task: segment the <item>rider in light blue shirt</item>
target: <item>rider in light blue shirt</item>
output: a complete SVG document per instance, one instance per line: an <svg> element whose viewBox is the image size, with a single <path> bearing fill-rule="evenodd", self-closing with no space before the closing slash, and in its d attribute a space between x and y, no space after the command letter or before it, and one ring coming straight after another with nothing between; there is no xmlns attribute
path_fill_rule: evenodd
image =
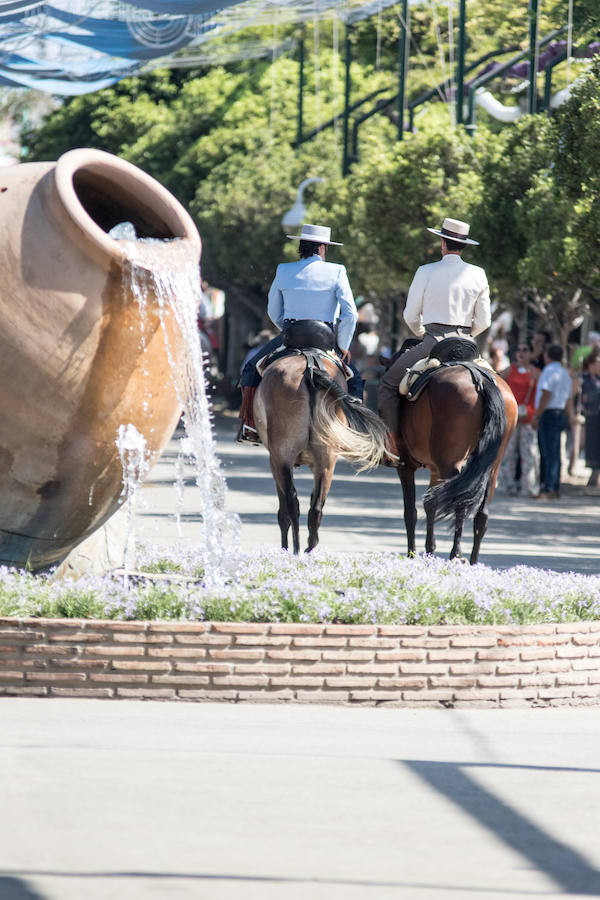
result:
<svg viewBox="0 0 600 900"><path fill-rule="evenodd" d="M269 292L268 313L272 321L282 331L287 320L298 319L311 319L331 323L335 322L338 309L340 314L337 326L337 343L343 354L348 350L353 336L358 315L352 292L344 266L324 261L316 251L312 256L290 263L280 264Z"/></svg>
<svg viewBox="0 0 600 900"><path fill-rule="evenodd" d="M355 302L344 266L324 261L327 245L342 245L330 239L331 229L324 226L304 224L300 236L287 235L291 239L300 240L299 250L301 258L296 262L280 264L268 294L268 315L282 333L289 323L299 320L315 320L327 323L337 332L337 343L340 356L353 372L353 376L347 383L348 394L362 401L364 384L360 374L350 361L349 349L358 316ZM280 333L247 361L242 370L241 380L242 392L242 404L240 412L241 426L238 440L257 440L252 411L255 391L261 380L255 365L261 358L282 345L284 336Z"/></svg>

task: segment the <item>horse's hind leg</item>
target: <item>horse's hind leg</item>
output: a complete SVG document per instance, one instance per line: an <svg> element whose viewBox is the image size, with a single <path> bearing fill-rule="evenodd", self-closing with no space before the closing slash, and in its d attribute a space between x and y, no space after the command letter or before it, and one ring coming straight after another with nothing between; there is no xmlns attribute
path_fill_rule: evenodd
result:
<svg viewBox="0 0 600 900"><path fill-rule="evenodd" d="M470 558L470 565L476 564L478 560L481 543L486 532L489 515L488 514L488 501L490 490L491 480L487 485L483 500L474 518L474 535L473 546Z"/></svg>
<svg viewBox="0 0 600 900"><path fill-rule="evenodd" d="M408 555L414 555L416 552L416 539L415 535L416 531L417 513L416 504L415 473L413 469L406 464L398 466L397 470L402 486L404 506L404 520L407 537L407 549Z"/></svg>
<svg viewBox="0 0 600 900"><path fill-rule="evenodd" d="M425 548L426 554L432 555L435 553L436 545L434 533L435 521L435 515L436 507L434 502L425 503L426 523L426 537Z"/></svg>
<svg viewBox="0 0 600 900"><path fill-rule="evenodd" d="M278 521L281 534L281 543L282 549L288 549L288 533L291 525L292 531L293 552L298 555L300 546L299 541L299 504L293 478L293 466L288 463L283 462L278 465L272 460L271 467L277 490L279 502Z"/></svg>
<svg viewBox="0 0 600 900"><path fill-rule="evenodd" d="M426 538L425 549L427 554L434 555L436 548L436 543L434 533L435 525L436 505L435 500L430 499L424 502L424 507L426 515ZM430 488L439 482L439 478L433 473L430 480Z"/></svg>
<svg viewBox="0 0 600 900"><path fill-rule="evenodd" d="M322 518L324 505L330 488L336 460L334 456L326 465L317 467L316 464L313 468L314 486L311 496L310 507L308 515L308 525L309 537L306 552L310 552L317 546L319 539L318 533Z"/></svg>
<svg viewBox="0 0 600 900"><path fill-rule="evenodd" d="M452 559L456 558L462 560L464 559L461 548L461 542L465 517L465 511L464 510L458 510L455 515L455 525L453 546L452 547L449 558Z"/></svg>

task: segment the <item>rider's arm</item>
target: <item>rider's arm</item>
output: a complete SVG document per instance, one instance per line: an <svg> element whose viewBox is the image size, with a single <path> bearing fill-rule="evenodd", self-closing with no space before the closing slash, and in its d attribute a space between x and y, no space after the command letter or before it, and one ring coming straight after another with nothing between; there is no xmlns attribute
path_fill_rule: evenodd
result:
<svg viewBox="0 0 600 900"><path fill-rule="evenodd" d="M404 319L414 334L420 337L424 336L425 330L422 320L424 293L427 281L425 272L423 271L424 267L419 267L416 272L408 292L407 300L404 312Z"/></svg>
<svg viewBox="0 0 600 900"><path fill-rule="evenodd" d="M491 325L491 313L489 287L485 273L483 273L483 284L476 300L472 318L471 335L475 336L486 330Z"/></svg>
<svg viewBox="0 0 600 900"><path fill-rule="evenodd" d="M340 317L337 329L337 341L338 345L342 351L347 351L351 343L358 318L358 313L347 275L345 267L341 264L336 286L335 294L340 307Z"/></svg>
<svg viewBox="0 0 600 900"><path fill-rule="evenodd" d="M269 317L279 330L282 330L284 317L284 300L282 291L279 285L280 279L280 269L278 265L275 278L270 288L268 295L268 313Z"/></svg>

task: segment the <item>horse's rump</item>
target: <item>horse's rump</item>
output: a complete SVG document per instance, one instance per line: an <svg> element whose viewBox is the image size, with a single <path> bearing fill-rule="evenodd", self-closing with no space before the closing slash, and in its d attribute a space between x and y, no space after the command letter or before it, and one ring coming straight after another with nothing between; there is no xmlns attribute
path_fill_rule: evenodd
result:
<svg viewBox="0 0 600 900"><path fill-rule="evenodd" d="M458 510L468 516L480 506L494 467L499 461L507 432L512 433L512 428L507 428L507 421L505 394L494 380L485 377L475 386L470 373L465 367L458 365L436 370L424 392L414 404L405 402L403 406L402 438L416 462L430 467L435 482L426 493L425 502L435 505L436 519L454 515Z"/></svg>
<svg viewBox="0 0 600 900"><path fill-rule="evenodd" d="M401 436L410 456L420 465L430 467L444 478L455 474L477 443L481 428L483 405L482 399L476 390L469 373L460 367L434 369L428 383L415 401L402 400Z"/></svg>
<svg viewBox="0 0 600 900"><path fill-rule="evenodd" d="M379 464L385 448L385 426L375 413L350 398L347 392L345 379L336 363L324 357L321 362L325 370L309 367L304 356L291 356L275 361L267 368L256 395L254 413L256 425L261 438L270 451L276 445L286 446L289 453L296 452L300 462L309 461L310 455L318 455L324 445L336 456L341 456L365 469Z"/></svg>

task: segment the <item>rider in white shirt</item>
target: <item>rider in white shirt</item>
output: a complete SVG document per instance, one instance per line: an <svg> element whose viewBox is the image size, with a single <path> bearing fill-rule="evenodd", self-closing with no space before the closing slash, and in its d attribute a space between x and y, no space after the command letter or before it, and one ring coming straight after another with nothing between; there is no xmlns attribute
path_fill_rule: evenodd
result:
<svg viewBox="0 0 600 900"><path fill-rule="evenodd" d="M405 320L413 332L422 339L418 344L402 353L381 378L378 395L379 413L387 425L390 454L387 464L397 464L397 438L400 422L399 385L408 369L420 359L428 357L436 343L448 337L474 337L488 328L491 323L489 288L484 269L465 262L460 258L465 245L479 245L468 237L469 224L446 217L440 230L428 228L430 232L441 237L441 260L419 267L409 289L404 315Z"/></svg>

